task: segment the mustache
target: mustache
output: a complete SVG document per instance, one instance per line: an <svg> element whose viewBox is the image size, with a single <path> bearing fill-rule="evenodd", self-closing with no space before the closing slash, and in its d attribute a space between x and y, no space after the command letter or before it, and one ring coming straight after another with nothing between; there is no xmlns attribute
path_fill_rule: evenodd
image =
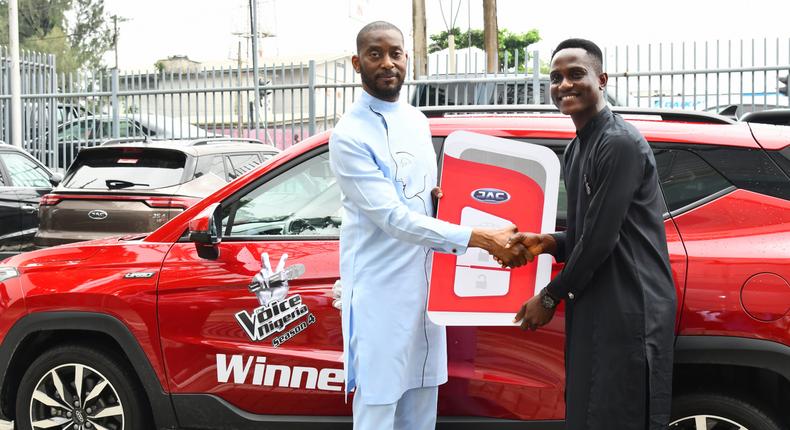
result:
<svg viewBox="0 0 790 430"><path fill-rule="evenodd" d="M378 78L383 78L400 77L400 73L395 71L390 71L392 72L381 72L376 74L375 77Z"/></svg>

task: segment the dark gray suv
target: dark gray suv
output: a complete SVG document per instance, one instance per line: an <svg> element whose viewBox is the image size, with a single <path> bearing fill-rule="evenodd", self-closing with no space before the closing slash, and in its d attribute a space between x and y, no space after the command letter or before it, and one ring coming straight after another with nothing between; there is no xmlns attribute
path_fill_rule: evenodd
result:
<svg viewBox="0 0 790 430"><path fill-rule="evenodd" d="M206 196L276 155L281 150L255 139L216 138L194 140L145 142L109 141L100 146L82 149L67 171L61 184L50 193L42 197L40 205L40 226L35 238L35 246L43 247L110 236L151 232Z"/></svg>

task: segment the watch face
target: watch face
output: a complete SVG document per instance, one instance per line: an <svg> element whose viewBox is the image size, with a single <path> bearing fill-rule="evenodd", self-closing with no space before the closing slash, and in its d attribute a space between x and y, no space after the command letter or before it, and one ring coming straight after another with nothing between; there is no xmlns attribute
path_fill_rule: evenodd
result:
<svg viewBox="0 0 790 430"><path fill-rule="evenodd" d="M541 303L543 307L547 309L551 309L555 307L556 305L555 301L547 294L544 293L541 298Z"/></svg>

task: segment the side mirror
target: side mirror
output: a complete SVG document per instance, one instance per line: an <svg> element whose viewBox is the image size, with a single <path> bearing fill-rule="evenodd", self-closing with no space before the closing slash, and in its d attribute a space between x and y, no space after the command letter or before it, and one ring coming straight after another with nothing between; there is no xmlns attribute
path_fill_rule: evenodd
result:
<svg viewBox="0 0 790 430"><path fill-rule="evenodd" d="M221 216L219 203L214 203L206 208L189 222L189 230L188 237L191 242L195 243L199 255L203 258L216 259L218 256L218 248L215 246L221 242Z"/></svg>
<svg viewBox="0 0 790 430"><path fill-rule="evenodd" d="M59 173L53 173L49 180L49 181L53 187L57 186L61 183L63 179L63 175Z"/></svg>

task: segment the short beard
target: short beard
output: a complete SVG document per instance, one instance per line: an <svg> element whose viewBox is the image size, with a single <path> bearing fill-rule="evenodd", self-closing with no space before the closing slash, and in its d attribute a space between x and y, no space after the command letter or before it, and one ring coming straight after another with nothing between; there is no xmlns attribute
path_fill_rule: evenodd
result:
<svg viewBox="0 0 790 430"><path fill-rule="evenodd" d="M372 93L371 95L382 100L397 99L403 84L402 80L399 81L396 86L386 89L377 88L375 76L368 75L360 64L360 75L362 81Z"/></svg>

